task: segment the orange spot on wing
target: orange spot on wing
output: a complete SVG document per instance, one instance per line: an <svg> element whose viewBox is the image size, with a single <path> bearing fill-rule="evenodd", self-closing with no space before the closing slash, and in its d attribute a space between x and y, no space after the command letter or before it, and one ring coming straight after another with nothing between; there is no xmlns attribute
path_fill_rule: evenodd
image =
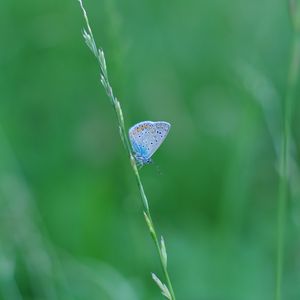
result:
<svg viewBox="0 0 300 300"><path fill-rule="evenodd" d="M149 128L150 126L145 124L144 125L140 125L140 126L136 128L137 133L141 132L142 131L145 129Z"/></svg>

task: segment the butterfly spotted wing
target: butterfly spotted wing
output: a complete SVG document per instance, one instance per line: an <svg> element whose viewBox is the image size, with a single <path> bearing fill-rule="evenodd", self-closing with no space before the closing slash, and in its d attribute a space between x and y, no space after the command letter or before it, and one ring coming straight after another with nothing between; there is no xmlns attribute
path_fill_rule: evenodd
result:
<svg viewBox="0 0 300 300"><path fill-rule="evenodd" d="M137 124L130 128L129 132L129 136L132 147L134 151L137 162L142 165L146 164L151 162L151 157L156 151L160 146L168 134L171 126L168 122L160 121L156 122L148 121L144 121Z"/></svg>

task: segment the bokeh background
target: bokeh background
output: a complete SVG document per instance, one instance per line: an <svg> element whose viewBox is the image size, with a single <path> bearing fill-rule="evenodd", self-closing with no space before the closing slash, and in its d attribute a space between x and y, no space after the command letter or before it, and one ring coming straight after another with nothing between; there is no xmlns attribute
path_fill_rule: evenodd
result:
<svg viewBox="0 0 300 300"><path fill-rule="evenodd" d="M292 37L287 1L272 0L232 1L85 0L86 6L97 42L105 50L111 82L116 95L122 104L128 128L141 120L166 120L172 124L172 129L164 144L154 157L155 164L142 168L141 174L158 231L165 236L169 257L169 270L178 299L201 300L273 300L275 285L276 230L278 187L278 161L282 108L286 87ZM0 9L0 299L49 299L154 300L163 298L151 278L150 271L162 277L158 259L142 215L142 207L132 170L119 137L115 115L100 83L97 63L85 45L82 36L84 21L77 1L33 1L1 0ZM300 300L299 171L300 108L297 101L293 109L290 196L288 204L283 279L283 300ZM297 87L296 101L300 95Z"/></svg>

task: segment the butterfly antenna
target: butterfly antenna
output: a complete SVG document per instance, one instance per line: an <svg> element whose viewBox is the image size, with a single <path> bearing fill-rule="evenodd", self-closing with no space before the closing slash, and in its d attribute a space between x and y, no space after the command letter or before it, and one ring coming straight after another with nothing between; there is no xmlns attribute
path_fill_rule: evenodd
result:
<svg viewBox="0 0 300 300"><path fill-rule="evenodd" d="M161 176L163 174L159 165L157 164L156 163L156 162L152 160L152 161L156 168L156 170L159 176L160 175Z"/></svg>

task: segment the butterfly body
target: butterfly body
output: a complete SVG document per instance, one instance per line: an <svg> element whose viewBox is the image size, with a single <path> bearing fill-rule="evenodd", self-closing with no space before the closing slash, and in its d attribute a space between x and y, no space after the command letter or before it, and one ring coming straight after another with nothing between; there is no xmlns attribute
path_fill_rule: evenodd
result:
<svg viewBox="0 0 300 300"><path fill-rule="evenodd" d="M160 146L168 134L171 126L168 122L160 121L156 122L148 121L144 121L137 124L130 128L129 132L129 136L130 140L135 156L137 163L142 166L148 164L152 162L151 158L152 156Z"/></svg>

